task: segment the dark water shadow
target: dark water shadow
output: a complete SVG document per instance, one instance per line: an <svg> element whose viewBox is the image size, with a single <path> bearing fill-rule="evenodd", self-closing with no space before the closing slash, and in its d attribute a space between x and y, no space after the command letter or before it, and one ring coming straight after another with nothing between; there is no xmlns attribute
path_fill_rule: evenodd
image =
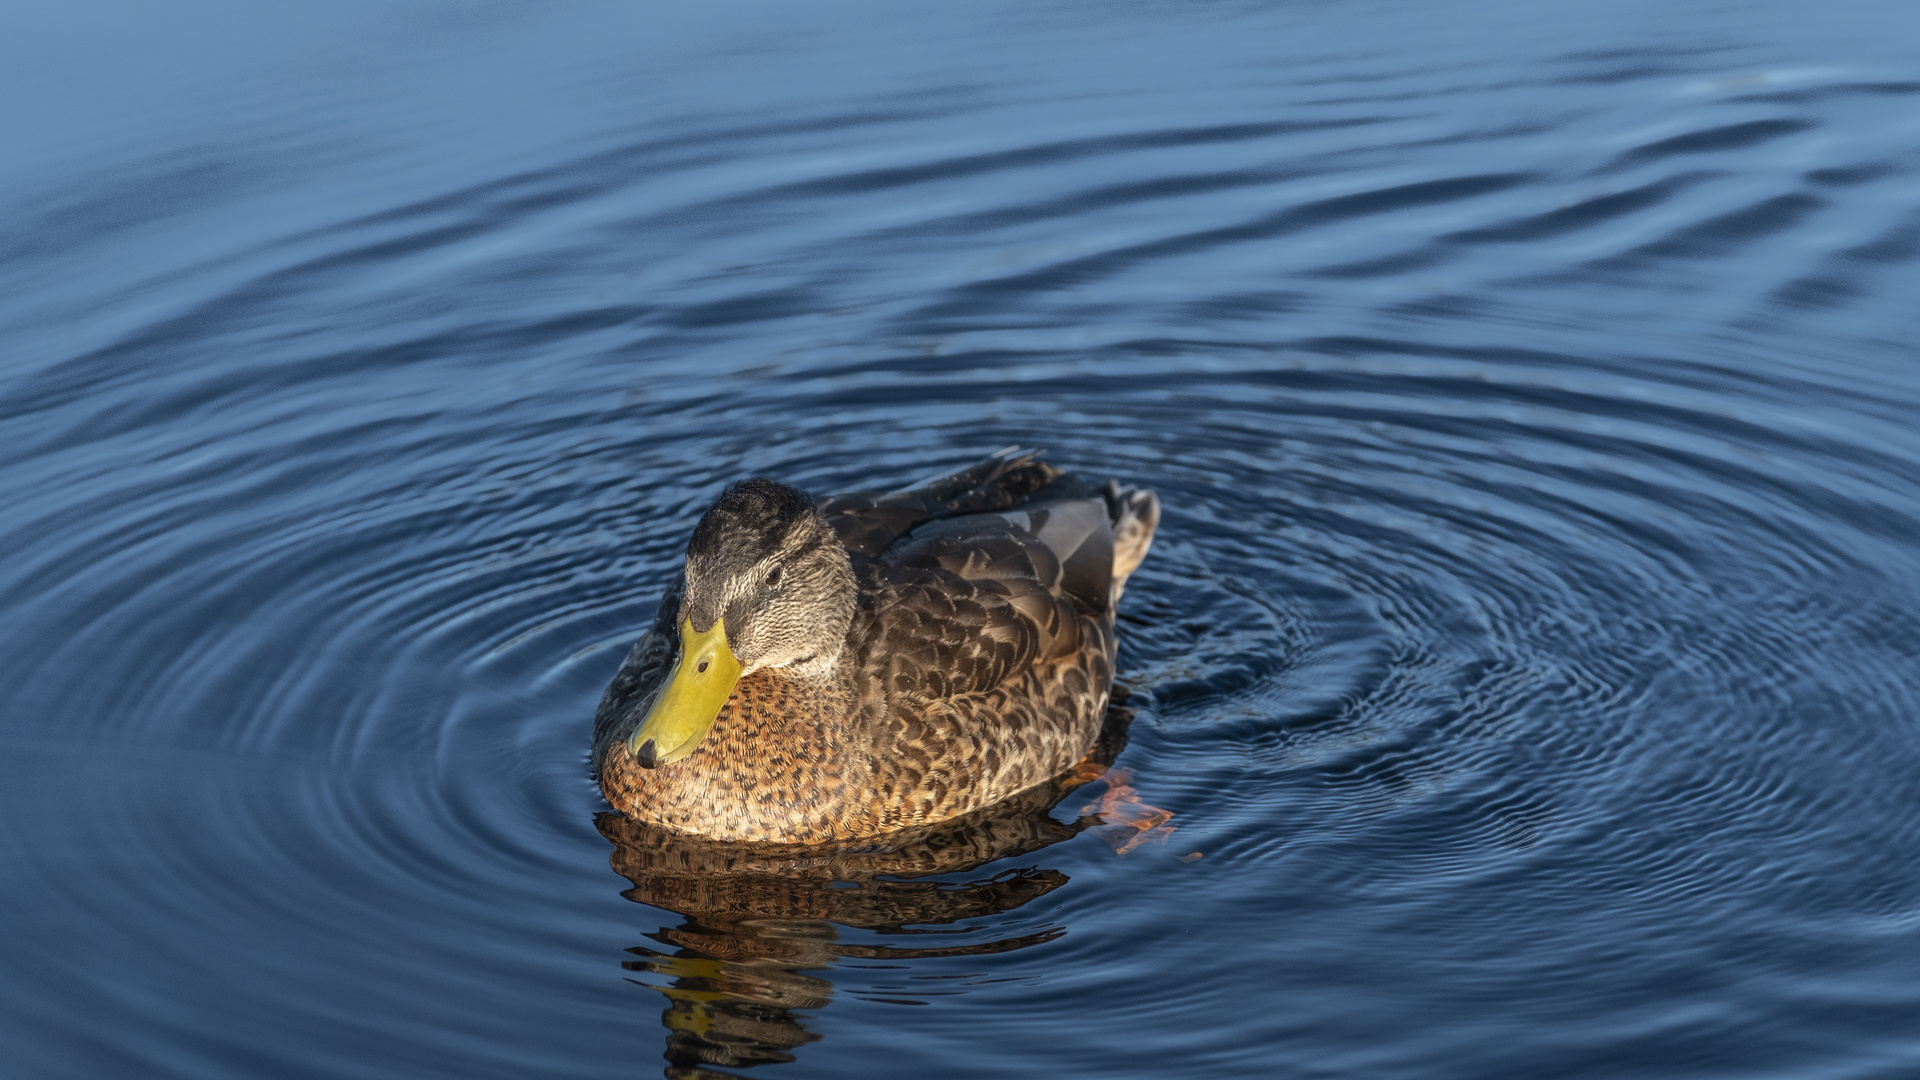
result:
<svg viewBox="0 0 1920 1080"><path fill-rule="evenodd" d="M773 845L716 842L675 834L611 812L596 815L596 826L614 846L610 866L633 883L624 898L683 915L683 920L646 935L655 945L634 946L623 968L669 978L668 984L642 983L666 995L666 1077L680 1079L734 1075L713 1069L796 1061L795 1049L821 1038L804 1024L800 1014L825 1008L833 999L834 984L819 974L845 958L887 963L1014 951L1055 940L1065 928L930 947L843 940L842 929L903 936L1013 910L1068 883L1069 877L1056 869L1029 867L1003 870L986 878L951 880L993 862L1026 855L1108 823L1096 813L1061 822L1050 813L1071 793L1099 777L1125 747L1132 709L1110 707L1098 742L1081 767L967 816L855 844Z"/></svg>

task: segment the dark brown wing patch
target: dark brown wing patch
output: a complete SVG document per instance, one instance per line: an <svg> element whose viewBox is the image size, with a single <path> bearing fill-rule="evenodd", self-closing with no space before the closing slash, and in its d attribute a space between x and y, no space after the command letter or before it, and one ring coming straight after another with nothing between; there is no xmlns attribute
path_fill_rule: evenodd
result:
<svg viewBox="0 0 1920 1080"><path fill-rule="evenodd" d="M991 689L1034 664L1046 642L1033 624L1011 603L1007 590L996 582L971 582L938 568L895 575L872 589L863 650L889 701L923 703Z"/></svg>
<svg viewBox="0 0 1920 1080"><path fill-rule="evenodd" d="M875 557L922 522L950 516L1009 509L1062 474L1059 468L1034 460L1032 454L997 456L961 471L902 492L858 492L828 497L817 505L849 552Z"/></svg>

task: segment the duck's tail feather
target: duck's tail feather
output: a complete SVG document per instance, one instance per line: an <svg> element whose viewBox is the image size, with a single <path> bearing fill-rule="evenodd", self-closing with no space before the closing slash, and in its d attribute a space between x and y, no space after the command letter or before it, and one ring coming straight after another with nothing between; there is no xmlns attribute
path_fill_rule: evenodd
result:
<svg viewBox="0 0 1920 1080"><path fill-rule="evenodd" d="M1129 577L1148 555L1160 516L1160 507L1156 496L1152 491L1143 489L1121 488L1116 480L1109 480L1103 491L1112 523L1113 545L1112 598L1117 602Z"/></svg>

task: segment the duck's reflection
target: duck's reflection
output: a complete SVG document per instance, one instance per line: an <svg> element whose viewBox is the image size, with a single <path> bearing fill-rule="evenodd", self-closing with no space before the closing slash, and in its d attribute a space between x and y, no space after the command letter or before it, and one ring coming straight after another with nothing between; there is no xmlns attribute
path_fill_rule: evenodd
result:
<svg viewBox="0 0 1920 1080"><path fill-rule="evenodd" d="M977 880L954 879L993 861L1028 854L1104 823L1097 813L1057 821L1050 812L1076 788L1100 777L1124 746L1130 710L1112 708L1095 751L1073 772L973 815L855 846L809 847L718 843L674 835L615 814L601 814L596 824L614 847L611 866L634 884L624 897L685 916L682 922L645 935L658 945L634 947L626 968L660 977L644 982L667 997L667 1077L726 1077L712 1068L795 1061L793 1050L820 1037L803 1026L795 1011L823 1009L832 997L833 985L818 975L845 957L893 964L926 958L1006 952L1046 942L1064 932L1059 929L926 948L841 941L841 927L908 935L911 927L950 924L1012 910L1067 883L1067 876L1053 869L1019 868Z"/></svg>

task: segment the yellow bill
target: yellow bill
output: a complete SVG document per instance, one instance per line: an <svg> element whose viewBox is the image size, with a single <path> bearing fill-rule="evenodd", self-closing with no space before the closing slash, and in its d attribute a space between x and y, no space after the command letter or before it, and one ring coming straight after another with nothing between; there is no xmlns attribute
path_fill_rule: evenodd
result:
<svg viewBox="0 0 1920 1080"><path fill-rule="evenodd" d="M708 732L744 671L727 643L723 619L717 620L707 632L695 632L690 619L682 622L680 656L643 721L628 742L628 749L646 769L680 760L691 754Z"/></svg>

